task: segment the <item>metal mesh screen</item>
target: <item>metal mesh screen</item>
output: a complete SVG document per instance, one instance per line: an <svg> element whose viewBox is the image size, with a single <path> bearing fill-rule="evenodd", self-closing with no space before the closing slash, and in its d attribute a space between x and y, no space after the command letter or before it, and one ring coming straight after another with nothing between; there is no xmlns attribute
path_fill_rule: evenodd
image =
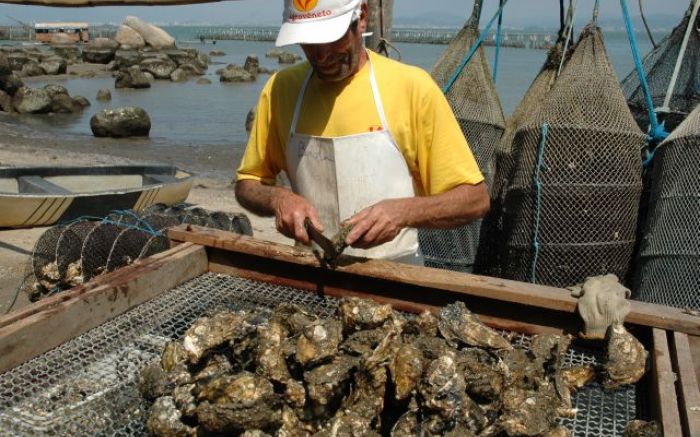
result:
<svg viewBox="0 0 700 437"><path fill-rule="evenodd" d="M501 105L493 81L489 65L483 48L480 46L458 76L454 84L447 93L446 97L467 140L488 186L491 188L495 170L495 151L505 128L505 122ZM471 272L478 245L481 223L480 219L467 225L450 230L419 229L419 241L427 266L467 272ZM478 37L479 32L474 20L470 19L444 51L434 66L431 75L440 86L444 87L458 68Z"/></svg>
<svg viewBox="0 0 700 437"><path fill-rule="evenodd" d="M642 185L640 152L644 139L629 111L608 58L600 29L593 25L585 27L570 59L537 113L516 131L514 142L515 163L505 196L503 221L505 248L501 254L503 277L558 286L565 286L581 282L588 276L611 273L626 280L635 243L635 233ZM545 122L549 127L547 135L542 135Z"/></svg>
<svg viewBox="0 0 700 437"><path fill-rule="evenodd" d="M139 370L158 359L166 341L179 338L198 317L223 309L266 309L282 302L296 303L319 315L329 316L335 312L336 300L305 291L216 274L206 273L46 353L3 374L0 380L0 428L12 435L83 435L87 429L105 436L137 436L147 434L145 425L149 404L138 394L137 377ZM576 418L561 421L578 436L622 436L624 427L628 421L642 415L635 400L644 396L632 385L614 391L606 391L595 382L575 394L574 406L581 409ZM595 351L575 347L568 350L567 364L599 363L601 356ZM505 332L514 343L528 346L528 336Z"/></svg>
<svg viewBox="0 0 700 437"><path fill-rule="evenodd" d="M691 33L677 80L669 105L670 113L659 113L660 120L665 122L666 131L670 132L678 126L700 101L700 29L700 18L693 25L694 29ZM662 107L690 17L690 8L682 20L667 37L663 39L655 49L645 56L643 64L655 108ZM623 90L635 119L642 130L646 132L649 126L649 119L645 100L636 71L632 71L622 82Z"/></svg>
<svg viewBox="0 0 700 437"><path fill-rule="evenodd" d="M539 109L546 95L554 84L561 59L563 50L563 42L559 41L549 52L542 68L531 84L523 98L505 124L505 130L496 150L495 171L491 192L491 207L489 212L483 220L474 271L478 273L497 277L501 275L500 254L502 250L497 247L502 241L500 237L503 231L503 205L506 187L513 168L514 160L513 142L516 130Z"/></svg>
<svg viewBox="0 0 700 437"><path fill-rule="evenodd" d="M639 260L634 289L637 298L644 301L679 307L688 307L700 311L700 233L698 229L700 222L700 173L697 166L700 161L700 105L688 117L658 148L655 159L653 182L647 219L647 226L641 244Z"/></svg>

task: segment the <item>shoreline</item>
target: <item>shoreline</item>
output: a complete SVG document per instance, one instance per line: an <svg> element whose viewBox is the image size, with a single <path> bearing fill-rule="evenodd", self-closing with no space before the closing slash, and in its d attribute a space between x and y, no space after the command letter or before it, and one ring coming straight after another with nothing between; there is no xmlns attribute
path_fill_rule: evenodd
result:
<svg viewBox="0 0 700 437"><path fill-rule="evenodd" d="M132 139L121 140L94 138L90 139L69 137L65 138L49 137L31 129L26 129L4 116L0 118L0 167L102 165L161 163L177 166L195 172L196 180L186 201L209 210L236 213L244 213L250 218L255 238L285 244L294 242L277 232L273 218L256 216L243 209L235 199L232 184L235 168L225 171L223 162L239 163L240 155L236 158L231 146L215 154L206 156L192 151L191 147L165 147L161 145L142 145ZM0 228L0 315L4 314L14 298L17 288L22 281L35 243L47 227L14 229ZM21 292L12 310L16 310L30 303Z"/></svg>

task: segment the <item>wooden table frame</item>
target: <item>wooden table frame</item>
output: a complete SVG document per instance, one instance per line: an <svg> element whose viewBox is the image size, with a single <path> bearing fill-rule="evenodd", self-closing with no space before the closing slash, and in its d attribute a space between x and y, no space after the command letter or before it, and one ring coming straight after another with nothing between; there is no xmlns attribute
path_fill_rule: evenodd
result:
<svg viewBox="0 0 700 437"><path fill-rule="evenodd" d="M344 257L335 270L323 269L312 254L299 248L260 241L246 236L187 225L171 229L168 234L174 246L169 250L108 274L100 276L85 284L30 305L0 318L0 374L53 348L205 272L221 273L281 285L285 285L333 296L359 296L393 304L395 308L415 312L434 309L461 299L490 326L529 334L549 332L578 333L582 323L576 311L576 299L563 289L377 260L368 260ZM650 350L651 368L644 380L649 388L651 415L662 424L665 436L700 436L700 393L696 371L700 363L693 362L693 353L700 343L700 317L687 314L675 308L632 301L632 309L625 322Z"/></svg>

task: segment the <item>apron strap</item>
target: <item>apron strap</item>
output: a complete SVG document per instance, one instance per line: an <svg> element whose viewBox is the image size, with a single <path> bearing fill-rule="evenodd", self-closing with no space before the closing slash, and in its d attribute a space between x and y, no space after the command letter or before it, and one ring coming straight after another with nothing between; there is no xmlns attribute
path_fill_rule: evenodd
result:
<svg viewBox="0 0 700 437"><path fill-rule="evenodd" d="M313 73L313 68L311 65L306 76L299 93L296 101L292 119L289 132L289 137L296 133L296 128L301 108L305 94L306 89Z"/></svg>

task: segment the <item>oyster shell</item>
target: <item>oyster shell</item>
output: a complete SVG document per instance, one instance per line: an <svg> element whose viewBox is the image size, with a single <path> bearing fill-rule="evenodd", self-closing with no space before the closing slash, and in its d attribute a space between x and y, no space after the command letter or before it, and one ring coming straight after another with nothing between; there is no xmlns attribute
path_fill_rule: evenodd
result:
<svg viewBox="0 0 700 437"><path fill-rule="evenodd" d="M517 435L536 436L546 432L556 425L556 411L560 404L556 391L552 384L544 384L536 390L528 390L513 386L506 388L502 395L502 402L503 414L497 421L497 426L511 436Z"/></svg>
<svg viewBox="0 0 700 437"><path fill-rule="evenodd" d="M341 344L339 347L340 350L353 355L370 355L374 349L385 337L387 333L387 328L376 328L374 329L363 330L351 333Z"/></svg>
<svg viewBox="0 0 700 437"><path fill-rule="evenodd" d="M193 427L188 426L181 421L182 414L176 407L175 402L171 396L164 396L157 399L151 408L147 424L147 429L152 436L161 437L195 437L197 434L197 429Z"/></svg>
<svg viewBox="0 0 700 437"><path fill-rule="evenodd" d="M411 344L403 344L398 349L389 365L392 381L395 386L395 399L400 400L407 399L415 391L423 371L423 355L421 351Z"/></svg>
<svg viewBox="0 0 700 437"><path fill-rule="evenodd" d="M355 357L343 355L334 358L332 362L322 365L304 373L304 379L307 383L308 395L308 399L319 405L327 405L332 404L338 401L349 392L349 385L354 369L359 365L359 359Z"/></svg>
<svg viewBox="0 0 700 437"><path fill-rule="evenodd" d="M300 334L305 327L319 320L318 317L304 310L297 305L289 303L281 303L273 311L270 318L270 323L279 323L288 330L290 336L295 336Z"/></svg>
<svg viewBox="0 0 700 437"><path fill-rule="evenodd" d="M658 423L654 421L647 422L642 420L631 420L626 426L624 432L624 437L662 437L663 434L660 428Z"/></svg>
<svg viewBox="0 0 700 437"><path fill-rule="evenodd" d="M558 425L550 429L543 434L542 433L542 437L571 437L572 435L568 428L565 427L560 425Z"/></svg>
<svg viewBox="0 0 700 437"><path fill-rule="evenodd" d="M605 365L606 375L604 383L605 387L611 389L627 384L634 384L642 377L646 370L646 365L648 353L640 342L624 328L623 324L612 324L607 333L608 338L607 359Z"/></svg>
<svg viewBox="0 0 700 437"><path fill-rule="evenodd" d="M455 355L451 353L444 355L433 361L427 367L424 378L420 381L419 390L421 406L426 409L436 412L445 422L455 422L464 406L466 386L463 375L458 371Z"/></svg>
<svg viewBox="0 0 700 437"><path fill-rule="evenodd" d="M172 395L177 408L182 412L183 416L188 417L192 417L195 415L196 405L196 399L193 393L196 386L195 384L186 384L175 387Z"/></svg>
<svg viewBox="0 0 700 437"><path fill-rule="evenodd" d="M268 378L273 381L283 383L291 378L290 373L285 360L285 352L283 348L283 344L287 337L288 332L280 323L272 322L267 325L260 326L257 331L257 335L259 343L257 350L257 373Z"/></svg>
<svg viewBox="0 0 700 437"><path fill-rule="evenodd" d="M345 332L352 332L357 330L377 328L385 323L393 314L392 306L387 304L383 305L377 303L369 300L352 297L347 297L341 299L338 305L337 314L341 321Z"/></svg>
<svg viewBox="0 0 700 437"><path fill-rule="evenodd" d="M224 374L229 373L233 370L233 366L225 354L216 353L209 356L201 370L195 373L193 379L199 383L205 383L214 378Z"/></svg>
<svg viewBox="0 0 700 437"><path fill-rule="evenodd" d="M467 393L474 398L490 401L494 401L498 400L505 384L504 375L505 366L499 361L495 361L491 355L482 349L474 348L460 350L456 356L458 370L464 375L465 379Z"/></svg>
<svg viewBox="0 0 700 437"><path fill-rule="evenodd" d="M303 366L308 366L317 364L328 360L338 353L338 347L343 338L342 335L342 324L337 320L329 319L315 321L311 324L304 327L297 341L296 350L296 360Z"/></svg>
<svg viewBox="0 0 700 437"><path fill-rule="evenodd" d="M226 375L211 381L202 388L197 397L200 402L196 409L196 415L201 426L209 432L230 433L243 431L247 429L257 429L265 431L278 428L281 424L281 402L271 383L265 379L248 372L242 372L235 375Z"/></svg>
<svg viewBox="0 0 700 437"><path fill-rule="evenodd" d="M255 328L248 322L249 314L243 311L236 312L226 311L222 311L210 317L204 317L200 318L186 331L182 341L183 346L188 355L189 363L196 364L209 351L233 340L237 337L241 337L251 333L249 332Z"/></svg>
<svg viewBox="0 0 700 437"><path fill-rule="evenodd" d="M185 365L188 357L187 352L180 342L170 341L165 346L161 355L161 367L167 372L173 371L176 367Z"/></svg>
<svg viewBox="0 0 700 437"><path fill-rule="evenodd" d="M504 338L492 329L486 326L472 313L467 309L463 302L457 302L446 306L441 310L438 325L439 332L448 342L454 345L463 344L491 349L512 349L512 345Z"/></svg>
<svg viewBox="0 0 700 437"><path fill-rule="evenodd" d="M423 336L434 337L438 335L438 318L431 312L426 310L419 314L419 315L412 318L406 323L405 334L417 336Z"/></svg>

